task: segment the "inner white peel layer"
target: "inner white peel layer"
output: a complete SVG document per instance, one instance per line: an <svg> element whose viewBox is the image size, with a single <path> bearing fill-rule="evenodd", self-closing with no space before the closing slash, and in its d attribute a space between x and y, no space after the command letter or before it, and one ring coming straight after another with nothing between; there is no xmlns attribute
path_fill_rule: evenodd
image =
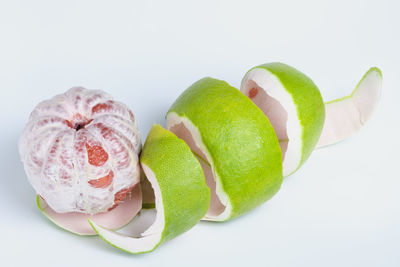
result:
<svg viewBox="0 0 400 267"><path fill-rule="evenodd" d="M203 169L206 178L206 182L211 191L211 200L209 209L203 220L224 221L230 217L232 210L229 197L224 190L220 179L214 167L213 160L210 154L204 144L200 133L198 129L188 118L179 116L176 112L169 112L166 118L166 126L168 130L172 132L178 137L184 140L186 143L196 155Z"/></svg>
<svg viewBox="0 0 400 267"><path fill-rule="evenodd" d="M130 222L140 210L142 206L142 195L140 185L139 183L134 186L133 190L129 193L124 201L116 207L110 211L93 215L75 212L63 213L58 213L51 208L46 201L39 196L37 196L37 204L42 213L55 224L66 230L79 235L96 235L96 233L87 221L88 218L93 221L104 226L106 228L115 230L124 226Z"/></svg>
<svg viewBox="0 0 400 267"><path fill-rule="evenodd" d="M277 135L282 151L283 176L286 177L295 171L301 163L303 146L302 137L303 129L300 123L297 110L296 105L291 94L289 94L278 78L266 69L257 68L250 71L243 80L241 86L241 91L253 101L264 113L268 118L272 125Z"/></svg>
<svg viewBox="0 0 400 267"><path fill-rule="evenodd" d="M153 250L161 241L163 230L164 232L165 224L164 209L161 192L160 188L154 173L149 167L142 163L142 168L145 173L147 178L151 184L153 188L155 196L155 202L156 216L155 220L151 226L141 234L137 237L127 236L111 230L109 230L95 223L91 219L89 221L93 228L98 234L102 238L107 242L115 246L114 244L118 244L118 248L119 248L130 253L138 253L147 252Z"/></svg>
<svg viewBox="0 0 400 267"><path fill-rule="evenodd" d="M371 117L380 99L382 87L382 76L380 71L376 68L371 68L364 76L354 90L350 96L331 101L325 104L326 113L326 117L323 129L318 143L317 148L333 144L338 142L352 135L360 129Z"/></svg>

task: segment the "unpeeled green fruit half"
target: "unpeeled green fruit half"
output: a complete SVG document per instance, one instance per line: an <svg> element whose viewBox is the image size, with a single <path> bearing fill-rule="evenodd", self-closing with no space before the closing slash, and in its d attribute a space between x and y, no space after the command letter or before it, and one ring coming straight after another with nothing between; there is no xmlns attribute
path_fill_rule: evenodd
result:
<svg viewBox="0 0 400 267"><path fill-rule="evenodd" d="M280 188L282 181L282 158L278 140L271 124L259 108L237 89L223 81L211 78L203 78L192 85L180 95L168 111L166 118L167 129L173 132L187 143L192 150L200 159L206 176L207 184L211 190L211 203L204 220L225 221L243 214L270 199Z"/></svg>
<svg viewBox="0 0 400 267"><path fill-rule="evenodd" d="M255 67L248 71L242 81L241 86L241 91L253 101L263 112L269 119L275 130L282 151L283 171L283 176L285 177L295 172L308 158L318 142L325 120L325 106L318 88L311 79L301 72L292 67L282 63L270 63Z"/></svg>
<svg viewBox="0 0 400 267"><path fill-rule="evenodd" d="M153 250L163 242L169 240L193 227L206 213L210 202L210 191L206 184L202 168L186 143L167 130L158 125L154 125L149 134L141 154L140 159L141 165L154 191L155 197L155 207L157 211L156 217L154 223L139 237L130 237L107 229L89 220L94 230L107 242L114 246L133 254L148 252Z"/></svg>

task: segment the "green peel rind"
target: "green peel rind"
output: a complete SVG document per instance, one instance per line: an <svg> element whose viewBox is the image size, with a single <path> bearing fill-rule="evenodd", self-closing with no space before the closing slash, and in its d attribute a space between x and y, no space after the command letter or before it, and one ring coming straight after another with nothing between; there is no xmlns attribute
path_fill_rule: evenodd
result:
<svg viewBox="0 0 400 267"><path fill-rule="evenodd" d="M132 254L139 254L153 251L156 248L162 243L179 235L193 227L206 213L208 209L210 201L210 190L206 185L203 171L200 164L192 153L187 144L172 133L164 129L159 125L154 125L149 134L142 151L140 158L140 162L152 170L156 177L161 193L161 200L163 204L164 212L164 224L159 241L153 245L152 249L134 252L120 247L100 234L95 225L89 220L93 228L106 242L115 247Z"/></svg>
<svg viewBox="0 0 400 267"><path fill-rule="evenodd" d="M268 200L278 191L282 182L282 161L279 143L272 126L262 111L249 99L238 90L224 81L211 78L203 78L192 85L178 97L167 113L174 113L191 121L199 130L201 137L210 157L209 161L222 185L222 189L228 196L232 211L227 220L241 215Z"/></svg>
<svg viewBox="0 0 400 267"><path fill-rule="evenodd" d="M188 145L182 140L178 138L171 132L162 128L161 126L155 125L150 132L145 144L140 158L140 162L146 164L155 174L162 192L162 200L164 204L165 228L162 234L162 240L166 241L190 229L204 216L208 209L210 201L210 190L206 185L203 171L200 164L191 151Z"/></svg>
<svg viewBox="0 0 400 267"><path fill-rule="evenodd" d="M258 68L265 69L276 77L281 83L287 92L291 95L296 107L302 131L302 153L300 162L296 169L292 173L296 171L309 157L317 144L324 125L325 117L325 107L322 97L318 88L312 80L303 73L288 65L278 62L274 62L257 66L249 70L246 74L253 70Z"/></svg>

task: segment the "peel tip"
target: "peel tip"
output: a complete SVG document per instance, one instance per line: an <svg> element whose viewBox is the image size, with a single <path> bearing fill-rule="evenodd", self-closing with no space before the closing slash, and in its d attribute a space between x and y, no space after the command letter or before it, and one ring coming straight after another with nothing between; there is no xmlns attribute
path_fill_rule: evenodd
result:
<svg viewBox="0 0 400 267"><path fill-rule="evenodd" d="M384 77L383 76L381 69L375 66L371 67L370 67L368 71L367 70L366 75L373 72L377 73L380 78Z"/></svg>

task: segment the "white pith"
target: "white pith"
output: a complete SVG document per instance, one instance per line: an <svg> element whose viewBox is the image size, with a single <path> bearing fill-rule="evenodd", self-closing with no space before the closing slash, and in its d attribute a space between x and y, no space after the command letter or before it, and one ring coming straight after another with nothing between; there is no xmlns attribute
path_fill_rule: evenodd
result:
<svg viewBox="0 0 400 267"><path fill-rule="evenodd" d="M101 90L90 90L79 87L75 87L64 93L38 104L33 111L19 141L19 151L28 178L38 195L42 196L53 210L60 213L79 212L87 214L93 214L105 212L114 205L114 195L120 191L132 187L139 182L138 155L141 148L140 136L136 120L130 110L122 103L112 100L111 96ZM106 163L101 166L89 165L86 151L77 152L76 148L78 144L82 145L84 139L102 146L107 152L109 157ZM112 170L113 174L112 184L104 188L95 188L87 182L107 176ZM83 119L76 119L77 114L86 120L91 122L79 131L67 125L65 121L78 122ZM113 101L113 109L98 113L93 113L92 108L98 104L107 103ZM102 136L101 127L111 129L113 137L118 137L119 143L107 140ZM125 159L131 163L119 168L117 162L121 160L121 155L126 155ZM52 155L51 151L53 145L56 149Z"/></svg>
<svg viewBox="0 0 400 267"><path fill-rule="evenodd" d="M57 213L39 196L38 205L41 211L54 223L60 227L73 233L80 235L96 235L96 233L87 221L88 218L93 221L109 229L118 229L129 223L140 210L142 206L142 196L139 182L128 195L125 201L110 211L93 215L89 215L77 212L63 213Z"/></svg>
<svg viewBox="0 0 400 267"><path fill-rule="evenodd" d="M323 129L317 147L321 147L336 143L350 136L359 130L371 117L380 99L382 84L382 76L376 69L371 71L368 71L350 96L325 103L326 116Z"/></svg>
<svg viewBox="0 0 400 267"><path fill-rule="evenodd" d="M150 251L156 247L160 243L165 226L164 208L163 203L161 190L158 183L155 175L151 169L146 165L142 163L142 168L146 175L153 188L155 196L155 208L157 212L156 217L152 225L146 230L138 237L133 237L125 235L119 233L105 228L91 221L92 226L95 231L107 242L119 248L131 253L139 253L143 252Z"/></svg>
<svg viewBox="0 0 400 267"><path fill-rule="evenodd" d="M205 169L209 166L215 183L215 191L216 197L212 195L211 199L218 200L220 201L212 201L208 211L203 220L224 221L230 217L232 209L229 197L224 190L219 176L214 167L213 160L210 153L205 146L202 140L201 135L198 129L188 118L179 116L176 112L171 112L167 114L166 121L166 128L175 134L186 142L194 153L203 158L206 163L200 160L204 172L206 177L206 182L212 191L214 191L210 185L212 182L209 174L209 170ZM181 123L190 134L190 136L184 135L174 131L174 126L180 125ZM218 207L220 202L225 208Z"/></svg>
<svg viewBox="0 0 400 267"><path fill-rule="evenodd" d="M278 137L282 151L283 176L286 177L295 171L300 166L302 155L303 141L302 139L303 129L301 125L295 102L291 94L289 94L278 78L270 72L265 69L260 68L256 68L247 73L241 84L241 91L247 96L249 95L249 91L252 89L254 84L266 94L259 94L252 100L264 113L270 120L271 124L274 121L280 121L282 116L286 116L287 120L285 127L287 128L282 130L282 127L272 124ZM277 106L276 101L283 107L284 111L279 114L269 116L268 106L270 102L273 106ZM280 138L286 135L282 132L286 129L287 140ZM266 98L260 99L256 98L266 96Z"/></svg>

